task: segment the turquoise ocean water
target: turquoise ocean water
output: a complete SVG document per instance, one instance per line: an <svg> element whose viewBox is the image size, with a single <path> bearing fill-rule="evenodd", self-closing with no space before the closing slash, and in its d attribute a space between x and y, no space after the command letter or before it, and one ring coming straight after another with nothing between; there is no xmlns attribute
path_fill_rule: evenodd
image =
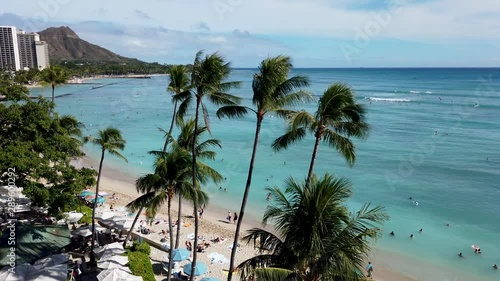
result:
<svg viewBox="0 0 500 281"><path fill-rule="evenodd" d="M338 154L325 146L320 147L315 172L320 175L327 171L352 179L355 194L348 204L354 210L367 201L386 206L391 218L385 225L383 237L377 243L378 248L425 263L431 263L446 271L449 280L470 280L461 276L466 273L478 280L500 280L500 273L491 269L494 263L500 264L500 69L295 69L293 74L308 75L312 83L311 92L318 96L334 81L349 83L356 92L359 102L366 105L372 130L367 140L357 141L357 163L350 169ZM172 105L166 92L167 76L149 79L105 79L92 81L106 86L91 90L91 85L66 85L56 89L57 110L61 113L74 115L86 125L85 134L93 134L99 129L112 125L120 128L128 142L124 154L129 160L129 165L108 157L108 162L134 175L139 175L150 171L152 160L147 151L161 148L162 136L157 127L168 128L172 112ZM214 162L210 163L228 179L223 184L203 187L211 196L212 204L232 210L238 210L246 178L256 121L252 115L239 120L218 120L214 115L215 108L207 103L211 116L212 136L221 140L223 146ZM283 132L285 122L269 114L264 121L248 209L248 214L259 220L267 203L264 188L271 185L281 185L284 178L290 176L303 179L306 175L313 144L312 136L282 152L274 153L270 147L271 142ZM251 105L251 79L255 69L237 69L232 76L232 80L243 81L243 87L231 92L242 97L244 105ZM32 94L50 96L50 89L33 89ZM471 248L472 243L480 246L484 254L476 255ZM298 107L313 112L316 105L309 104ZM89 155L97 154L95 148L87 147ZM457 252L463 252L466 258L458 259ZM413 206L410 197L419 202L419 206ZM227 188L227 192L220 192L219 186ZM388 236L391 231L396 233L395 237ZM408 238L413 232L415 239Z"/></svg>

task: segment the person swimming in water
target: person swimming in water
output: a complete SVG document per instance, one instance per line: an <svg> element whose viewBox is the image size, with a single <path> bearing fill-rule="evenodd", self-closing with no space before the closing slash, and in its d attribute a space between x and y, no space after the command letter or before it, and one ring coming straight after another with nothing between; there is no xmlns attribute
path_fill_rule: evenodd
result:
<svg viewBox="0 0 500 281"><path fill-rule="evenodd" d="M390 235L393 236L395 235L394 231L391 231Z"/></svg>
<svg viewBox="0 0 500 281"><path fill-rule="evenodd" d="M413 233L412 235L411 233L410 238L413 239L414 237Z"/></svg>
<svg viewBox="0 0 500 281"><path fill-rule="evenodd" d="M496 263L495 265L494 263L493 268L496 270L500 269L499 268Z"/></svg>
<svg viewBox="0 0 500 281"><path fill-rule="evenodd" d="M465 258L462 253L461 251L458 255L460 258Z"/></svg>
<svg viewBox="0 0 500 281"><path fill-rule="evenodd" d="M423 231L422 227L419 231L421 234Z"/></svg>

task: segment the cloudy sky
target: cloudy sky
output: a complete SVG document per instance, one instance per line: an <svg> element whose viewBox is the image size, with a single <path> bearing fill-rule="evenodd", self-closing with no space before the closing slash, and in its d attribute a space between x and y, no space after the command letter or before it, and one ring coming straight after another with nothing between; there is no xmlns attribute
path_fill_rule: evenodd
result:
<svg viewBox="0 0 500 281"><path fill-rule="evenodd" d="M140 1L120 0L1 0L0 25L12 25L31 31L38 31L50 26L68 25L82 38L125 56L134 57L147 61L165 63L190 63L197 50L220 51L238 67L255 67L264 58L278 54L291 55L297 67L313 67L468 66L500 66L500 0L494 0L251 0L144 0Z"/></svg>

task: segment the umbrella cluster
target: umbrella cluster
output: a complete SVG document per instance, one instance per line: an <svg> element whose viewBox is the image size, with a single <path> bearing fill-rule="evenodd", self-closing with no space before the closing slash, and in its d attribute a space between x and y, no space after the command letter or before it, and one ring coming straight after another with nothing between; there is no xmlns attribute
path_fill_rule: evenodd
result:
<svg viewBox="0 0 500 281"><path fill-rule="evenodd" d="M104 197L102 196L108 196L108 193L106 192L99 192L97 196L96 195L95 193L88 190L84 190L78 195L82 198L85 198L85 200L91 203L95 203L96 199L98 204L102 204L106 201Z"/></svg>
<svg viewBox="0 0 500 281"><path fill-rule="evenodd" d="M9 266L3 268L0 272L0 280L19 281L64 281L67 279L68 271L68 256L61 254L53 255L43 259L36 261L34 265L27 264L17 265L13 272Z"/></svg>

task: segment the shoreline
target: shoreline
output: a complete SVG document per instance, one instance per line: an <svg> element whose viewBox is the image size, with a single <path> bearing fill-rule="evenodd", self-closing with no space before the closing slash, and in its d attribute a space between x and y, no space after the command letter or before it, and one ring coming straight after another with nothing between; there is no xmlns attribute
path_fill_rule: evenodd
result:
<svg viewBox="0 0 500 281"><path fill-rule="evenodd" d="M135 178L129 174L125 174L121 171L105 164L103 167L103 174L101 177L100 190L108 192L109 194L116 193L120 200L114 203L115 207L122 206L139 196L134 186ZM215 237L220 236L226 237L229 241L225 242L226 247L230 245L234 236L235 224L229 223L225 220L227 214L227 210L223 208L209 204L204 210L203 219L200 220L200 233L204 233L208 232L204 228L210 230L211 235ZM372 262L377 268L374 274L376 280L383 281L416 281L418 280L405 275L396 268L392 268L392 255L396 255L374 247L369 255ZM99 162L88 156L84 156L72 164L77 167L94 167L96 170ZM242 227L242 233L254 227L262 227L260 221L246 214ZM184 223L192 218L192 206L186 202L183 202L182 214ZM178 204L178 200L172 200L172 207L173 221L176 220ZM242 252L246 254L238 254L248 258L248 251L254 251L250 244L246 245L242 245ZM166 206L163 206L157 215L157 217L167 218ZM182 244L185 239L185 235L180 238ZM109 208L110 205L108 201L104 208ZM225 253L226 258L230 258L230 251L229 254ZM159 254L157 251L155 255L157 259ZM227 263L226 268L229 268Z"/></svg>

